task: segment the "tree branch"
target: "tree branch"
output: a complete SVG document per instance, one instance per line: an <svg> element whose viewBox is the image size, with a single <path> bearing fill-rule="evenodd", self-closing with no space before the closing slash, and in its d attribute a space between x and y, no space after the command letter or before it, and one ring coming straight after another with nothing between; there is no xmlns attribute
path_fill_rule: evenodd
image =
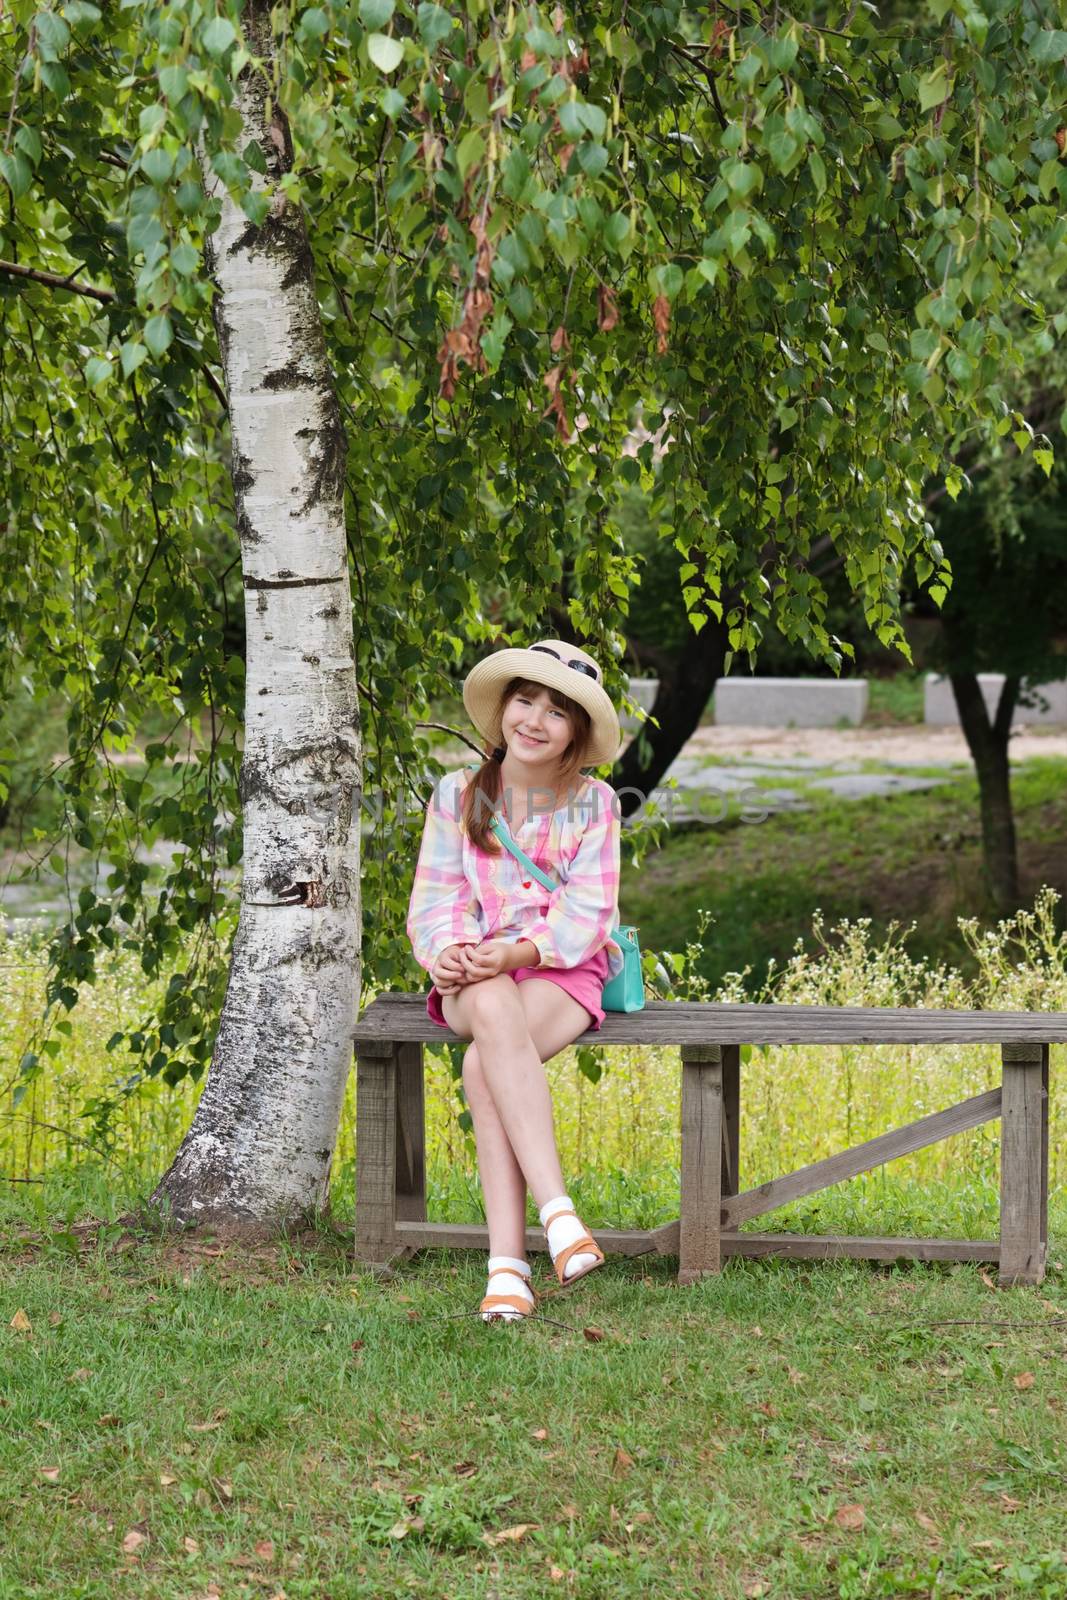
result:
<svg viewBox="0 0 1067 1600"><path fill-rule="evenodd" d="M113 303L117 297L114 290L102 289L76 281L71 274L66 276L26 266L19 263L0 259L0 271L10 276L22 277L52 288L63 289L92 298L103 304Z"/></svg>

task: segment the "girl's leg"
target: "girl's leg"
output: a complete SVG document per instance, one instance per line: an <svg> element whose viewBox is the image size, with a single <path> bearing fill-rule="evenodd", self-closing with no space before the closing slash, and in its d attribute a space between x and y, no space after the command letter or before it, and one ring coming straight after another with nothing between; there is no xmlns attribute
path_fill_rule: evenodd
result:
<svg viewBox="0 0 1067 1600"><path fill-rule="evenodd" d="M476 1038L464 1057L464 1085L475 1128L480 1172L490 1232L490 1259L524 1260L525 1255L525 1176L543 1217L560 1209L558 1201L567 1203L555 1139L550 1096L542 1064L586 1030L590 1019L586 1009L552 982L531 980L518 984L507 977L482 983L443 1000L444 1015L456 1033L469 1028ZM553 1258L587 1231L575 1217L566 1214L549 1229L549 1244ZM594 1265L597 1257L577 1253L567 1265L568 1278ZM507 1026L506 1047L501 1051L501 1033L484 1022L499 1011ZM476 992L503 983L510 986L511 994L476 997ZM466 1006L453 1004L462 997L475 1002ZM536 1061L536 1071L530 1070L530 1056Z"/></svg>
<svg viewBox="0 0 1067 1600"><path fill-rule="evenodd" d="M532 980L517 985L508 974L473 984L442 1000L442 1009L449 1026L462 1037L472 1037L487 1096L475 1089L482 1111L491 1100L514 1157L539 1208L562 1193L563 1182L555 1140L551 1100L542 1063L587 1029L590 1018L584 1007L554 984ZM538 991L523 999L524 990ZM473 1063L469 1079L474 1090ZM493 1153L500 1146L493 1140Z"/></svg>

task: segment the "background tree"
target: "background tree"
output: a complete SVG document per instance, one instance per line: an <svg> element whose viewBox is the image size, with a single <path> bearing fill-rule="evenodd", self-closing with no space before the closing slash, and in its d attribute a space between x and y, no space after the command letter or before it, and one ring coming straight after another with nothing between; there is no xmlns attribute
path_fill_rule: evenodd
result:
<svg viewBox="0 0 1067 1600"><path fill-rule="evenodd" d="M39 9L18 0L8 14L1 171L9 193L0 239L8 583L1 674L18 670L71 701L69 760L56 777L71 838L110 867L106 885L82 888L76 913L54 947L53 1005L72 1005L103 948L133 942L150 968L177 966L163 1011L115 1040L153 1073L203 1070L220 994L210 943L229 939L220 867L239 862L237 774L243 673L201 600L209 522L241 506L241 465L227 495L216 435L225 421L203 248L224 213L207 168L247 219L250 249L281 205L302 208L330 366L349 443L345 480L357 671L367 706L367 788L382 792L382 825L363 863L370 976L388 982L410 970L402 939L401 812L432 764L414 724L463 651L549 610L566 569L571 627L616 656L633 572L614 512L622 485L646 488L659 534L682 553L683 602L694 630L722 623L729 652L754 650L768 625L832 663L839 658L812 552L828 540L879 638L900 643L899 589L908 566L940 597L949 577L920 499L950 434L1001 420L1018 342L1004 316L1023 239L1056 236L1065 183L1058 142L1067 46L1058 4L932 0L888 33L866 9L831 3L686 12L678 4L495 9L374 0L272 9L273 51L249 47L238 8L138 2L104 18L90 0ZM273 167L240 111L245 78L258 76L290 125L292 159ZM168 738L148 742L143 771L117 765L150 710L202 735L186 755ZM621 449L640 410L653 435L668 412L673 444L654 473L650 443L632 460ZM130 846L162 834L183 846L159 885ZM482 615L479 592L493 582L512 598L499 624ZM290 804L314 803L313 774ZM254 355L227 350L228 374Z"/></svg>

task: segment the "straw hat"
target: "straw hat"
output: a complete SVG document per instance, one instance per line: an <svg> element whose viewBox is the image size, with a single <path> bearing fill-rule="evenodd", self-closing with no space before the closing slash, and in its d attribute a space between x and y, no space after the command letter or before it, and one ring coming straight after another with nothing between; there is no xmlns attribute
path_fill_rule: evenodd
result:
<svg viewBox="0 0 1067 1600"><path fill-rule="evenodd" d="M583 764L593 766L616 760L622 738L616 710L603 688L601 669L588 653L571 644L549 638L529 648L508 647L495 652L478 663L466 677L463 687L463 702L476 729L495 747L501 744L501 698L507 683L518 677L565 694L589 713L591 721L590 743Z"/></svg>

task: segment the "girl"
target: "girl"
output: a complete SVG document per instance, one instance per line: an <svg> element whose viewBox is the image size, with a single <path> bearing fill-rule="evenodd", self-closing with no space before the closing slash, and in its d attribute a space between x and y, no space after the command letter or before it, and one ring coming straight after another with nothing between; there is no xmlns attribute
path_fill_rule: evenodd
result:
<svg viewBox="0 0 1067 1600"><path fill-rule="evenodd" d="M429 806L410 904L408 931L416 958L433 979L427 1010L434 1021L471 1043L464 1054L463 1081L474 1130L490 1240L489 1281L480 1309L484 1321L528 1316L535 1306L525 1254L525 1188L534 1195L559 1283L570 1284L603 1263L603 1253L584 1228L564 1190L544 1062L603 1019L601 988L622 966L622 954L608 936L617 923L620 830L612 788L579 769L615 760L620 744L619 722L594 659L572 645L550 639L526 649L504 648L478 663L463 683L464 706L492 752L473 773L466 768L444 776ZM499 843L491 827L496 816L540 870L558 881L550 893Z"/></svg>

